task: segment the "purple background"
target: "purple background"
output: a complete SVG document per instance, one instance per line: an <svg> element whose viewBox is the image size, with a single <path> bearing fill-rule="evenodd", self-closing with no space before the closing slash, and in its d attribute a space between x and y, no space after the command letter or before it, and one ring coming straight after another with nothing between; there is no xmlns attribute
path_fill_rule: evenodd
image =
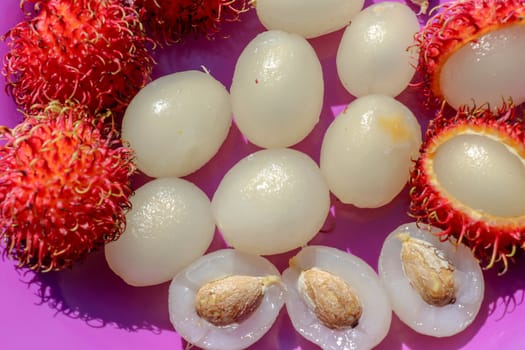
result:
<svg viewBox="0 0 525 350"><path fill-rule="evenodd" d="M155 349L184 349L187 345L172 328L168 317L167 298L168 284L144 288L129 287L110 271L101 252L97 252L70 271L42 274L17 269L12 261L0 259L0 349L9 350L52 349L56 350ZM461 334L445 339L436 339L416 334L403 324L394 316L390 332L378 348L384 350L415 349L523 349L525 342L525 308L523 304L525 284L525 262L522 258L506 275L499 277L496 270L486 272L486 288L485 299L475 322ZM406 213L408 205L406 188L391 204L372 210L364 210L341 204L332 198L333 210L323 230L311 243L338 247L362 257L376 269L378 256L384 237L399 225L410 220ZM230 38L217 37L214 41L189 39L186 43L155 52L158 63L154 72L155 77L181 70L206 68L229 89L236 59L245 45L264 29L252 11L242 16L242 22L225 25L223 32ZM335 56L342 31L310 41L320 57L325 75L326 89L325 103L320 123L308 137L294 148L307 152L317 161L322 137L330 122L341 109L353 99L343 88L336 75ZM228 138L217 156L203 168L187 178L197 184L211 197L224 173L237 161L258 148L245 142L234 125ZM318 348L303 339L294 331L284 308L273 328L253 349L313 350ZM3 20L0 24L0 34L22 19L18 6L19 0L3 0L0 5ZM14 126L21 119L10 97L0 92L0 124ZM430 115L420 107L419 92L409 87L398 99L409 106L418 117L424 129ZM296 252L270 257L281 271L285 268L288 260ZM210 251L225 246L217 234ZM134 180L135 187L149 180L146 177L136 176ZM0 55L5 54L5 44L0 42Z"/></svg>

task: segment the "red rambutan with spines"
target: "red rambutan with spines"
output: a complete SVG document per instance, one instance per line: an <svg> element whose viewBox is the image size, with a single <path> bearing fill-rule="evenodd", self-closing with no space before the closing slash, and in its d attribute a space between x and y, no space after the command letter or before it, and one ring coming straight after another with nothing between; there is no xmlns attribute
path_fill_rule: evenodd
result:
<svg viewBox="0 0 525 350"><path fill-rule="evenodd" d="M189 35L202 35L210 37L220 31L222 22L230 22L239 20L240 15L249 10L251 1L247 0L134 0L133 2L136 9L140 14L142 21L150 31L155 40L160 44L171 44L179 42Z"/></svg>
<svg viewBox="0 0 525 350"><path fill-rule="evenodd" d="M71 266L92 251L102 246L107 242L118 238L125 228L125 214L130 206L129 198L132 192L130 178L135 170L132 150L122 143L109 113L95 117L83 106L53 102L36 114L28 116L18 125L12 129L0 128L0 138L6 142L0 149L0 248L4 244L3 253L19 261L19 266L41 271L59 270Z"/></svg>
<svg viewBox="0 0 525 350"><path fill-rule="evenodd" d="M499 262L504 272L518 249L525 249L525 124L519 111L512 105L503 104L501 108L495 111L485 106L471 108L461 107L454 116L446 117L442 111L436 118L431 121L420 149L420 156L416 161L409 180L410 192L410 214L420 223L429 224L442 229L440 236L443 240L455 237L456 241L465 243L489 269Z"/></svg>
<svg viewBox="0 0 525 350"><path fill-rule="evenodd" d="M24 14L25 15L29 17L30 17L36 14L40 9L43 3L44 3L48 0L20 0L20 8Z"/></svg>
<svg viewBox="0 0 525 350"><path fill-rule="evenodd" d="M522 44L525 39L525 0L464 0L447 2L432 10L433 15L415 36L415 44L419 49L418 73L422 76L420 84L428 105L437 106L444 100L456 109L463 105L482 105L497 108L501 102L510 98L518 105L525 101L525 80L521 78L522 65L525 58L525 49Z"/></svg>
<svg viewBox="0 0 525 350"><path fill-rule="evenodd" d="M35 104L45 104L52 100L57 100L62 102L71 101L88 106L93 113L101 112L107 109L115 113L123 112L130 101L139 90L149 82L152 69L155 62L149 51L155 44L146 35L137 13L132 7L117 0L48 0L36 2L36 14L12 28L5 36L9 50L4 59L4 64L2 72L6 79L6 89L23 111L30 111Z"/></svg>

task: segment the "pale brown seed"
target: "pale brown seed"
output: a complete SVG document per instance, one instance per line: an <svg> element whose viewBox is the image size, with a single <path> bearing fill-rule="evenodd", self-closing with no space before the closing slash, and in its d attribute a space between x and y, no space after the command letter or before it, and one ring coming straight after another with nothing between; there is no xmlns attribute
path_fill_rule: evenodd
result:
<svg viewBox="0 0 525 350"><path fill-rule="evenodd" d="M401 256L401 260L404 273L412 286L426 303L435 306L443 306L454 303L456 290L455 288L454 273L455 268L452 263L447 260L442 252L430 243L423 240L411 237L407 233L402 233L397 236L402 241Z"/></svg>
<svg viewBox="0 0 525 350"><path fill-rule="evenodd" d="M362 314L363 309L359 298L353 289L340 277L326 271L316 268L312 268L301 272L298 283L299 289L308 305L315 313L320 322L330 329L344 329L356 326Z"/></svg>
<svg viewBox="0 0 525 350"><path fill-rule="evenodd" d="M205 284L197 291L195 299L195 305L196 313L202 318L214 325L219 326L226 326L231 324L238 323L250 316L258 307L262 301L266 287L272 284L279 283L280 279L276 276L270 276L260 277L240 275L234 275L212 281Z"/></svg>

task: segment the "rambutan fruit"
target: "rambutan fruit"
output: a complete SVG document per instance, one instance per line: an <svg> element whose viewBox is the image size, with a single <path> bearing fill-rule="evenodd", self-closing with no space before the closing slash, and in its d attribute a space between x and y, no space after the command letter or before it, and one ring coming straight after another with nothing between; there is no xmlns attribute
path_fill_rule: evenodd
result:
<svg viewBox="0 0 525 350"><path fill-rule="evenodd" d="M48 0L37 2L37 12L35 16L16 25L4 37L10 50L6 55L2 72L5 76L7 90L22 109L28 112L34 104L46 104L53 99L62 102L70 100L89 107L92 114L108 109L116 113L123 111L133 96L149 81L154 61L148 50L152 41L145 34L137 12L129 5L122 4L120 0Z"/></svg>
<svg viewBox="0 0 525 350"><path fill-rule="evenodd" d="M442 112L430 123L409 181L410 189L410 213L418 222L433 225L443 230L439 234L444 241L454 235L457 242L463 242L471 248L478 259L489 268L501 261L504 272L518 248L525 248L525 136L523 120L517 116L516 107L505 105L495 112L485 107L473 108L461 107L453 118L445 118Z"/></svg>
<svg viewBox="0 0 525 350"><path fill-rule="evenodd" d="M36 115L27 116L21 123L12 129L2 128L0 134L5 143L0 149L0 239L5 244L3 253L19 261L19 266L42 271L58 270L67 267L110 240L117 239L125 227L125 214L131 204L128 199L132 192L129 177L135 170L132 151L123 145L113 124L107 120L111 114L94 118L86 107L75 105L63 105L52 101L48 106Z"/></svg>
<svg viewBox="0 0 525 350"><path fill-rule="evenodd" d="M462 1L453 1L442 5L415 37L416 45L420 50L418 70L422 77L421 84L429 104L439 103L444 99L456 110L462 105L479 106L484 105L495 110L511 98L517 106L525 101L525 80L522 76L523 64L525 60L525 24L525 0L466 0Z"/></svg>
<svg viewBox="0 0 525 350"><path fill-rule="evenodd" d="M179 42L186 36L192 34L203 35L210 37L217 33L221 28L221 23L228 22L237 21L241 13L246 12L249 8L249 0L134 0L133 2L136 10L140 13L142 21L147 26L155 40L160 44L171 44Z"/></svg>

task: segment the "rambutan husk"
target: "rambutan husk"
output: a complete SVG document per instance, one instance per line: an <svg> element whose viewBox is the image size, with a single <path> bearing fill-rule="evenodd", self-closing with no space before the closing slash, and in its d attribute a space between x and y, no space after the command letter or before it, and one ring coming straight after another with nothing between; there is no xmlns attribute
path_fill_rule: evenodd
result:
<svg viewBox="0 0 525 350"><path fill-rule="evenodd" d="M419 49L419 58L417 73L422 77L418 85L422 88L426 103L430 106L439 106L444 99L440 84L440 76L442 67L450 56L469 43L492 31L520 23L525 23L525 0L465 0L447 2L435 8L430 12L437 11L427 22L415 36L415 44Z"/></svg>
<svg viewBox="0 0 525 350"><path fill-rule="evenodd" d="M410 201L409 213L420 224L428 224L442 229L439 235L442 240L452 239L457 244L464 243L472 249L474 254L488 270L498 263L501 267L501 273L505 272L519 248L525 248L525 215L513 217L499 217L471 207L455 198L451 198L440 184L433 167L433 160L438 148L453 137L464 134L473 134L487 136L502 143L520 158L525 161L525 125L513 104L505 104L495 112L485 106L460 108L453 117L446 117L443 107L436 118L431 121L420 149L420 155L411 171L409 182L409 191Z"/></svg>
<svg viewBox="0 0 525 350"><path fill-rule="evenodd" d="M18 24L6 33L3 38L7 43L9 50L5 57L2 72L6 79L6 89L23 111L29 112L35 104L46 104L54 99L62 102L71 101L88 106L92 114L109 110L115 113L123 112L136 93L150 81L151 72L155 61L148 50L155 45L146 35L137 13L130 5L126 5L118 0L48 0L36 2L34 16Z"/></svg>
<svg viewBox="0 0 525 350"><path fill-rule="evenodd" d="M418 15L422 14L426 14L428 10L429 4L429 0L410 0L412 4L419 6L420 9L419 10Z"/></svg>
<svg viewBox="0 0 525 350"><path fill-rule="evenodd" d="M110 113L94 118L85 106L52 102L38 114L28 116L18 125L12 129L0 127L0 138L6 142L0 149L0 242L4 242L3 253L19 261L19 266L41 271L59 270L71 266L92 251L102 246L107 242L118 238L125 228L125 214L130 207L129 197L132 192L129 178L135 171L132 150L122 143L111 119Z"/></svg>
<svg viewBox="0 0 525 350"><path fill-rule="evenodd" d="M151 32L151 34L159 45L166 44L174 44L180 42L189 35L203 35L210 38L220 31L222 22L229 22L238 21L241 14L249 10L252 1L248 0L180 0L176 1L170 0L134 0L133 2L136 10L140 13L141 20Z"/></svg>

